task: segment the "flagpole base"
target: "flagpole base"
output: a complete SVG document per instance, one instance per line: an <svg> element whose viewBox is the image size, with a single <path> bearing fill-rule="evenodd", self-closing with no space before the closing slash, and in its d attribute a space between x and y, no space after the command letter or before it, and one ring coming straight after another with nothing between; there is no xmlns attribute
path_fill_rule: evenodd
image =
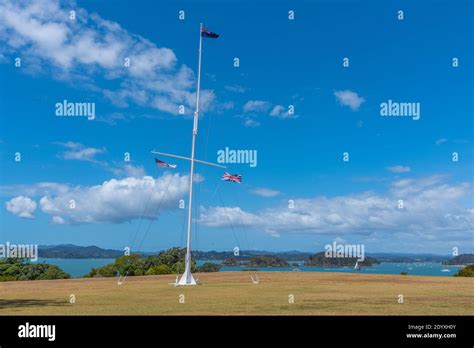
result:
<svg viewBox="0 0 474 348"><path fill-rule="evenodd" d="M193 276L190 271L185 271L179 280L176 284L179 285L197 285L197 284Z"/></svg>

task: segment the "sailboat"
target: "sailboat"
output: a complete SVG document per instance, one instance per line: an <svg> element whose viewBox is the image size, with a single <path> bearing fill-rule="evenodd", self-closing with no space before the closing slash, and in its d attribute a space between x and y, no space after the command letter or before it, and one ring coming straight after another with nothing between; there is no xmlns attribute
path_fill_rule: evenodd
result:
<svg viewBox="0 0 474 348"><path fill-rule="evenodd" d="M354 270L360 270L360 267L357 259L354 267Z"/></svg>
<svg viewBox="0 0 474 348"><path fill-rule="evenodd" d="M157 151L151 151L151 153L190 161L189 188L188 204L187 227L187 237L185 263L185 267L184 272L181 277L176 279L175 286L196 285L197 283L191 272L191 237L192 215L192 211L194 176L194 163L199 163L222 168L227 168L221 165L196 159L195 158L195 145L198 132L198 126L200 106L199 100L200 96L201 59L202 59L202 37L212 38L216 38L220 35L215 34L204 28L202 23L200 23L200 32L199 48L198 69L196 99L196 108L194 113L193 122L192 139L191 156L190 158Z"/></svg>

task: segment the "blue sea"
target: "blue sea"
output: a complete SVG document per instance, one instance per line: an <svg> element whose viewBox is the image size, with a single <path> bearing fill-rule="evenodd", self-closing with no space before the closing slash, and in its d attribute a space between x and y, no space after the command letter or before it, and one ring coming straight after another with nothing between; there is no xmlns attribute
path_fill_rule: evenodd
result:
<svg viewBox="0 0 474 348"><path fill-rule="evenodd" d="M351 267L334 268L310 266L303 266L304 261L291 261L290 264L298 264L298 267L252 267L230 266L225 266L221 268L221 271L240 271L244 269L256 269L259 271L272 271L317 272L336 272L376 274L399 274L404 271L410 275L431 276L453 276L462 267L452 266L447 267L439 263L421 263L392 263L384 262L374 265L371 267L364 267L359 270L355 270ZM206 262L220 263L222 261L214 261L198 260L197 262L198 266Z"/></svg>
<svg viewBox="0 0 474 348"><path fill-rule="evenodd" d="M72 259L50 258L38 258L38 262L37 260L36 263L47 263L59 266L62 270L71 275L71 277L82 277L90 272L92 268L100 267L110 263L114 263L115 259Z"/></svg>
<svg viewBox="0 0 474 348"><path fill-rule="evenodd" d="M298 264L298 267L251 267L229 266L225 266L220 270L224 272L240 271L247 268L256 269L260 271L267 271L322 272L340 272L370 274L399 274L404 271L410 275L429 276L452 276L458 271L459 267L451 266L447 267L439 263L389 263L385 262L369 267L364 268L355 271L352 267L348 268L335 268L315 267L311 266L305 267L303 265L304 261L292 261L291 264ZM36 262L44 262L56 265L58 266L73 277L82 277L93 269L114 262L114 259L73 259L41 258ZM207 262L220 263L223 261L209 260L197 260L197 265L199 266Z"/></svg>

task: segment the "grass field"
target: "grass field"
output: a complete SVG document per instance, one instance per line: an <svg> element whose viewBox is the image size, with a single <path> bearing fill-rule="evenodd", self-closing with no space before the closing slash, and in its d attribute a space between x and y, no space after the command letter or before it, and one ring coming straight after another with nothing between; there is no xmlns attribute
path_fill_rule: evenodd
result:
<svg viewBox="0 0 474 348"><path fill-rule="evenodd" d="M227 272L223 273L208 273L198 275L203 285L191 287L174 287L168 283L174 281L175 276L128 277L123 285L117 285L117 279L108 278L10 282L0 283L0 315L194 315L474 315L474 279L449 277L347 274L340 273L286 272L258 272L260 284L252 284L248 272ZM75 305L69 302L71 293L75 295ZM403 295L404 303L398 304L398 294ZM294 303L289 303L290 294L294 295ZM184 295L184 303L179 303L180 295Z"/></svg>

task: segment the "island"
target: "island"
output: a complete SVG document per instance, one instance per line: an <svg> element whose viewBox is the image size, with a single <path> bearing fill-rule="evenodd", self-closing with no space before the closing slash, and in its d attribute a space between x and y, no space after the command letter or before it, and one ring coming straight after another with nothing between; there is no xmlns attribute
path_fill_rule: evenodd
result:
<svg viewBox="0 0 474 348"><path fill-rule="evenodd" d="M443 264L448 265L452 265L450 266L457 265L465 265L474 264L474 254L462 254L458 256L457 256L443 262Z"/></svg>
<svg viewBox="0 0 474 348"><path fill-rule="evenodd" d="M223 265L228 266L235 266L258 267L290 267L288 262L274 255L255 255L248 258L250 260L240 261L235 258L229 258L224 260Z"/></svg>
<svg viewBox="0 0 474 348"><path fill-rule="evenodd" d="M332 267L354 267L357 261L356 257L351 258L345 257L339 257L329 258L325 256L325 252L320 252L310 256L308 260L304 264L304 266ZM364 261L359 261L357 266L364 267L370 267L374 264L380 263L378 260L372 257L365 257Z"/></svg>

